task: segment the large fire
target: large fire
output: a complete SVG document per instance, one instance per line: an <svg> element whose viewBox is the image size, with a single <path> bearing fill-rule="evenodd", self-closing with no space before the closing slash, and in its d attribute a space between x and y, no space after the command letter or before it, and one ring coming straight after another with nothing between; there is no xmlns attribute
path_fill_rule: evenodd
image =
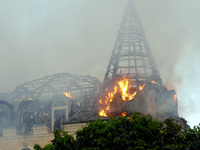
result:
<svg viewBox="0 0 200 150"><path fill-rule="evenodd" d="M114 91L110 92L108 92L104 98L104 102L101 98L99 101L100 107L99 115L102 116L107 116L107 112L109 111L111 106L110 105L110 104L113 100L113 98L116 93L120 93L121 96L123 101L125 101L125 102L133 100L137 93L137 91L136 91L132 93L130 93L129 88L130 88L129 84L129 80L125 78L122 79L124 80L119 81L115 87L114 86ZM139 90L142 90L146 85L145 83L144 85L140 86L142 85L139 86ZM126 116L126 112L124 112L120 115L125 116ZM151 81L152 83L157 84L159 84L154 81Z"/></svg>
<svg viewBox="0 0 200 150"><path fill-rule="evenodd" d="M65 93L64 92L65 96L71 99L72 99L72 97L70 93L66 92Z"/></svg>
<svg viewBox="0 0 200 150"><path fill-rule="evenodd" d="M128 90L129 88L129 80L125 78L123 80L118 82L119 88L120 86L122 96L122 100L126 101L131 100L134 98L137 93L137 91L136 91L132 94L130 94Z"/></svg>

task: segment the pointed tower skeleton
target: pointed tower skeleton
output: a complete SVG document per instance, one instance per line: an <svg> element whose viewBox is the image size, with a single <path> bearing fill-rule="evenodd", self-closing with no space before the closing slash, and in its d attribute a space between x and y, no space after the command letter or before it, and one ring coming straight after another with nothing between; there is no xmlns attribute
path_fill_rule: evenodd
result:
<svg viewBox="0 0 200 150"><path fill-rule="evenodd" d="M109 64L107 68L107 71L105 75L104 82L104 86L106 86L112 84L117 78L121 77L125 77L130 79L130 82L133 87L137 87L140 85L153 80L160 84L162 83L159 73L155 65L148 43L146 39L145 34L135 8L134 5L133 0L128 0L127 6L118 32L117 39L114 45L114 48L112 52L112 56L110 57Z"/></svg>

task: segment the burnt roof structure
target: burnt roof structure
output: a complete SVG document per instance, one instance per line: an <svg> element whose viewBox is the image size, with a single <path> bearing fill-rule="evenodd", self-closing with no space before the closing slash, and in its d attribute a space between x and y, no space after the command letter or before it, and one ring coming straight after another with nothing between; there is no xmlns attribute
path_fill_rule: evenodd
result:
<svg viewBox="0 0 200 150"><path fill-rule="evenodd" d="M133 0L128 0L127 6L123 16L121 24L119 29L118 32L117 38L112 52L107 69L104 80L104 86L106 87L113 83L119 77L125 77L130 79L131 83L131 85L137 87L142 83L148 82L153 80L160 84L162 83L159 73L154 62L154 60L148 43L141 23L137 14L136 9L134 6Z"/></svg>
<svg viewBox="0 0 200 150"><path fill-rule="evenodd" d="M9 125L10 126L14 125L18 131L18 134L29 134L33 133L33 126L42 125L46 124L52 131L57 128L61 126L62 122L68 119L68 117L78 121L83 118L87 118L93 115L95 111L96 103L98 103L96 96L101 84L99 80L93 77L89 76L78 75L67 73L60 73L33 80L25 83L16 87L16 88L13 92L9 93L0 94L1 99L0 104L0 136L2 136L2 132L1 129ZM70 96L65 95L66 91Z"/></svg>
<svg viewBox="0 0 200 150"><path fill-rule="evenodd" d="M9 124L16 127L20 135L34 133L34 128L40 125L44 125L53 131L57 129L63 130L62 125L65 123L77 123L91 121L96 119L99 113L100 103L102 103L103 109L108 110L110 116L113 115L118 116L123 112L130 114L136 111L138 111L144 114L149 114L161 120L171 115L177 117L178 113L177 109L178 105L175 91L169 91L164 87L162 87L162 82L158 71L156 67L143 29L132 0L128 0L127 8L126 8L114 47L107 69L107 70L103 84L94 77L65 73L55 74L30 81L16 87L16 88L13 92L9 93L0 94L0 136L4 135L1 129L8 127ZM135 98L131 97L130 101L122 101L122 95L117 91L109 95L106 95L109 85L112 89L116 81L124 77L128 78L132 87L128 91L133 95L135 93ZM101 97L105 95L105 98L98 101L97 92ZM69 93L73 97L64 96L65 92ZM148 83L153 80L158 83ZM138 88L140 84L144 90ZM110 99L112 97L112 102Z"/></svg>
<svg viewBox="0 0 200 150"><path fill-rule="evenodd" d="M58 74L54 74L50 76L46 76L42 78L36 79L32 81L30 81L16 87L16 88L13 92L5 94L1 94L2 99L6 100L7 101L17 102L19 101L20 102L25 99L32 98L39 99L37 100L43 101L50 100L54 95L63 94L65 93L63 92L70 92L73 97L77 98L83 95L88 95L98 90L98 89L101 85L100 81L94 77L92 77L88 75L87 76L71 74L69 73L62 73Z"/></svg>

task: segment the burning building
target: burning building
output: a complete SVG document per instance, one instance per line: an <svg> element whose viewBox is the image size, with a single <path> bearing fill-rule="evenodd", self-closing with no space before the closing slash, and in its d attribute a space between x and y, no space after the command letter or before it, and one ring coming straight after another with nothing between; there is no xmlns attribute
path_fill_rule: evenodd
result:
<svg viewBox="0 0 200 150"><path fill-rule="evenodd" d="M176 94L174 90L169 90L162 85L162 81L152 55L143 29L132 0L128 0L128 4L124 13L117 37L109 62L103 83L100 83L95 77L77 75L66 73L55 74L31 81L18 86L13 92L0 94L1 98L0 105L0 147L6 147L9 142L11 147L15 147L20 150L24 148L31 149L36 142L43 146L51 141L53 137L52 131L56 129L67 130L70 134L74 134L77 129L82 127L88 120L92 120L98 116L110 117L111 116L130 115L135 111L139 111L140 113L149 115L162 121L169 116L178 117L178 106Z"/></svg>
<svg viewBox="0 0 200 150"><path fill-rule="evenodd" d="M5 93L1 94L0 107L0 148L2 147L6 148L10 142L8 149L15 147L20 147L16 149L28 148L28 145L32 147L35 143L39 143L44 145L51 141L53 137L53 131L57 129L64 130L64 122L70 118L75 120L79 122L84 119L85 120L93 114L94 108L96 101L96 96L101 84L96 78L90 76L86 76L76 75L68 73L59 73L61 74L56 74L31 81L18 86L16 88L13 92L9 93Z"/></svg>
<svg viewBox="0 0 200 150"><path fill-rule="evenodd" d="M114 90L112 91L107 92L102 99L99 100L99 108L100 106L99 114L100 116L104 116L108 117L113 116L117 116L121 115L123 116L130 115L136 111L140 112L141 114L150 115L154 118L158 119L159 120L163 120L169 117L179 118L178 117L178 107L177 98L176 94L174 90L169 90L165 87L161 85L160 85L154 81L148 82L143 85L138 87L139 88L135 88L130 85L129 79L123 78L123 79L115 83Z"/></svg>
<svg viewBox="0 0 200 150"><path fill-rule="evenodd" d="M138 111L143 114L147 114L151 115L155 118L162 120L170 116L174 116L178 117L177 108L177 100L176 96L175 91L169 91L162 85L162 81L156 66L143 29L135 8L134 5L133 0L129 0L125 11L122 20L118 33L117 37L109 62L101 90L99 104L100 108L99 115L104 116L132 114L134 111Z"/></svg>

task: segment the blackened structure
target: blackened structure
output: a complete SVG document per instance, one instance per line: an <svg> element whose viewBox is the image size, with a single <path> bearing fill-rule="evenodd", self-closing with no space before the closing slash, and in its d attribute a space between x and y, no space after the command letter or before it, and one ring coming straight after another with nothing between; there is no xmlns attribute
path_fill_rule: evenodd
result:
<svg viewBox="0 0 200 150"><path fill-rule="evenodd" d="M109 86L115 82L119 77L124 77L129 78L131 82L131 86L136 87L140 85L153 80L160 84L161 86L162 82L159 73L155 65L148 43L146 39L145 34L135 8L134 5L133 0L129 0L119 29L116 42L115 42L113 51L109 61L109 65L108 65L104 80L104 85L105 87Z"/></svg>
<svg viewBox="0 0 200 150"><path fill-rule="evenodd" d="M32 98L38 99L40 101L48 101L54 96L60 94L64 94L64 92L69 92L76 99L83 95L89 95L95 91L97 91L101 84L95 77L92 77L88 75L87 76L71 74L69 73L60 73L58 74L54 74L50 76L46 76L42 78L36 79L32 81L30 81L16 87L16 88L13 92L9 93L0 93L0 98L13 103L13 102L17 103L17 102L21 103L21 100Z"/></svg>
<svg viewBox="0 0 200 150"><path fill-rule="evenodd" d="M15 126L20 135L33 133L32 127L46 124L52 131L60 126L63 122L69 118L73 118L75 120L79 120L83 118L92 116L96 106L98 102L96 96L99 89L101 85L100 81L94 77L88 76L78 75L67 73L60 73L33 80L25 83L16 87L14 91L10 93L0 93L0 136L4 135L3 134L2 129L11 126L9 127ZM65 96L65 92L70 93L72 97L71 99Z"/></svg>

